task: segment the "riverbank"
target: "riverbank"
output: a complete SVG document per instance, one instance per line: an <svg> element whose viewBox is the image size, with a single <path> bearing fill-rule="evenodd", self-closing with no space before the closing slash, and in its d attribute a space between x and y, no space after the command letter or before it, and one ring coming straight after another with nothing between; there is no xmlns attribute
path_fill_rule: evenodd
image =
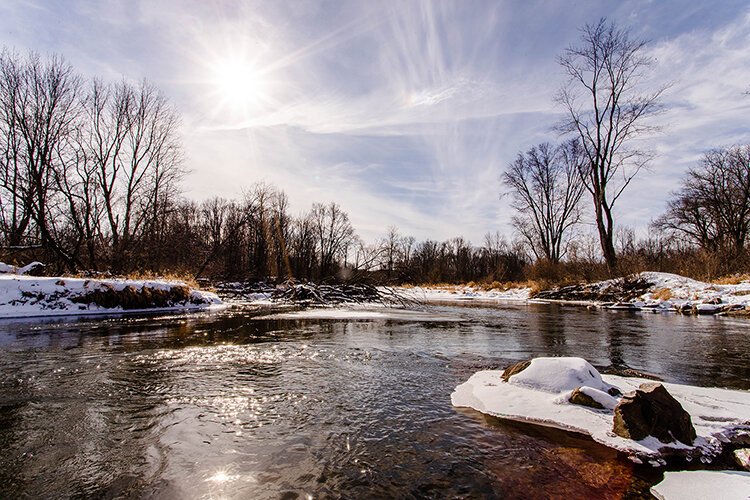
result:
<svg viewBox="0 0 750 500"><path fill-rule="evenodd" d="M95 315L150 312L168 312L206 310L224 307L223 302L215 293L199 290L179 281L116 279L91 279L60 277L39 277L16 274L0 274L0 318L10 318L79 315Z"/></svg>
<svg viewBox="0 0 750 500"><path fill-rule="evenodd" d="M398 289L407 296L429 303L466 302L476 301L493 302L522 301L563 303L622 310L641 310L653 312L676 312L692 314L721 314L744 315L750 314L750 280L739 280L735 283L708 283L673 274L657 272L644 272L625 278L613 279L587 284L568 285L547 290L535 291L530 287L493 288L488 290L478 286L458 285L403 287Z"/></svg>

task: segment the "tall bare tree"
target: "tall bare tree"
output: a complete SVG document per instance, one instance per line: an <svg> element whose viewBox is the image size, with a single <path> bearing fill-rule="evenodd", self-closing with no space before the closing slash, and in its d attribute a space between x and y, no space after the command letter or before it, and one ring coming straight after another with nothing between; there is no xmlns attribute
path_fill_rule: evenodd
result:
<svg viewBox="0 0 750 500"><path fill-rule="evenodd" d="M580 139L587 159L581 169L581 178L592 196L599 238L604 258L611 272L616 270L617 258L614 242L615 229L613 207L632 180L653 156L649 152L638 147L634 139L654 131L655 127L649 124L647 118L661 110L659 99L668 86L648 89L644 88L653 60L645 52L646 41L632 38L629 31L603 19L596 24L584 26L580 45L568 48L558 60L568 77L567 83L558 93L557 100L566 112L566 117L560 125L561 131L574 134Z"/></svg>
<svg viewBox="0 0 750 500"><path fill-rule="evenodd" d="M579 202L584 191L584 185L580 182L579 173L585 156L578 140L574 139L557 146L546 143L540 144L519 155L503 174L503 180L512 195L517 214L512 221L514 227L525 241L537 259L544 259L557 263L564 255L571 228L580 221Z"/></svg>
<svg viewBox="0 0 750 500"><path fill-rule="evenodd" d="M107 228L103 231L111 246L111 267L118 272L134 257L133 250L149 229L159 228L155 215L168 208L170 199L176 195L176 186L182 174L181 166L182 156L178 137L179 115L162 94L151 84L143 81L138 87L126 82L110 87L94 80L88 105L88 115L90 126L88 143L89 155L96 166L98 187L101 193Z"/></svg>

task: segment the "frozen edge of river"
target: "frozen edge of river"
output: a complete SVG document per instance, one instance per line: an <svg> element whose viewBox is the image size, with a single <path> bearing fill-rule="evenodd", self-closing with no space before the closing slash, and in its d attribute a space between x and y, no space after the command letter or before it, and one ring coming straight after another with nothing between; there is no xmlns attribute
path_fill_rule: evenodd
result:
<svg viewBox="0 0 750 500"><path fill-rule="evenodd" d="M459 385L451 395L452 405L458 407L468 407L483 413L502 418L532 423L585 434L600 443L628 454L635 461L647 461L653 466L661 465L665 456L682 455L708 463L721 452L723 445L738 436L750 434L750 392L716 388L708 388L669 383L662 384L691 416L698 437L692 447L676 442L664 444L651 436L638 442L615 435L612 431L613 417L611 410L598 410L569 403L571 388L560 392L548 391L501 380L502 370L487 370L477 372L464 383ZM612 375L601 375L602 382L616 387L623 393L629 392L650 381L645 379Z"/></svg>

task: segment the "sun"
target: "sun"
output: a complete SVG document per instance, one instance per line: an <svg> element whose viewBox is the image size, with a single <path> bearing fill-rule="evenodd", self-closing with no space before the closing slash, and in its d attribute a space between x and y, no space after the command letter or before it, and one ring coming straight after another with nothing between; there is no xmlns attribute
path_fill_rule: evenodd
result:
<svg viewBox="0 0 750 500"><path fill-rule="evenodd" d="M212 82L218 95L225 106L232 108L241 108L245 111L258 106L268 99L268 88L262 72L255 65L252 61L240 58L218 59L212 67L213 77Z"/></svg>

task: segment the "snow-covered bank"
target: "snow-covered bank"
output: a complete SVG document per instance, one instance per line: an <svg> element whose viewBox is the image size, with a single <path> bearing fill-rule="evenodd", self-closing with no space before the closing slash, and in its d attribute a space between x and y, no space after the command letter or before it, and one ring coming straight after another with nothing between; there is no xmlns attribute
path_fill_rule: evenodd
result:
<svg viewBox="0 0 750 500"><path fill-rule="evenodd" d="M12 274L0 274L0 318L130 313L217 309L224 306L221 299L214 293L193 289L181 282L150 280L88 279L60 277L35 277Z"/></svg>
<svg viewBox="0 0 750 500"><path fill-rule="evenodd" d="M529 300L531 289L526 287L512 288L505 289L495 288L488 290L483 289L466 285L457 285L455 286L422 286L406 288L402 287L398 288L399 293L414 300L430 303L472 301L496 301L500 302L509 301L524 301Z"/></svg>
<svg viewBox="0 0 750 500"><path fill-rule="evenodd" d="M690 415L697 437L691 446L676 441L665 443L652 436L637 441L616 435L613 431L613 407L619 401L608 392L613 386L623 394L636 390L641 384L651 382L644 379L600 374L584 360L577 358L535 358L527 369L509 377L507 382L502 380L503 370L479 371L456 388L451 397L452 405L459 407L468 407L496 417L528 422L587 434L596 441L629 454L636 460L646 460L656 466L664 456L681 455L709 461L721 452L723 443L741 436L750 436L750 392L662 383L664 387ZM571 394L579 388L604 407L599 409L570 403Z"/></svg>
<svg viewBox="0 0 750 500"><path fill-rule="evenodd" d="M651 488L652 495L661 500L702 500L710 498L720 498L724 500L747 500L750 496L750 472L730 471L681 471L677 472L666 472L663 481Z"/></svg>
<svg viewBox="0 0 750 500"><path fill-rule="evenodd" d="M484 301L491 302L515 301L552 302L597 306L617 310L642 310L654 312L678 312L700 314L713 314L730 312L741 313L750 313L750 280L732 284L716 284L699 281L673 274L657 272L644 272L625 279L616 279L587 284L567 286L541 292L537 296L531 297L531 288L525 287L484 290L480 287L462 286L443 286L403 288L399 289L405 295L427 303Z"/></svg>

